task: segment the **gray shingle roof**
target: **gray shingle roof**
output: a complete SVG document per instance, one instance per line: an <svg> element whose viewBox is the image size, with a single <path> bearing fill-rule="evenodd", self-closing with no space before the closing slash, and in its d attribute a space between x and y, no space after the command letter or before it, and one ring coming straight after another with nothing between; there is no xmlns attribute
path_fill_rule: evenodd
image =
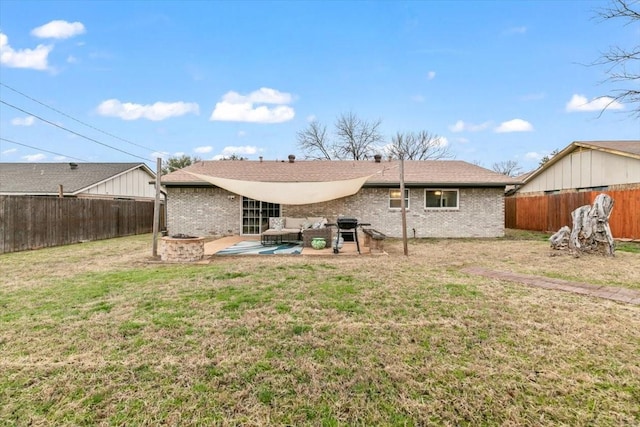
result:
<svg viewBox="0 0 640 427"><path fill-rule="evenodd" d="M144 163L76 163L78 168L72 169L69 163L0 163L0 193L32 194L37 195L58 194L59 184L63 185L64 194L76 194L99 183L136 168L141 167L150 174L150 180L154 175Z"/></svg>
<svg viewBox="0 0 640 427"><path fill-rule="evenodd" d="M162 185L202 185L206 182L186 172L190 172L222 178L250 181L275 182L317 182L343 180L372 175L365 185L370 186L399 185L399 161L383 161L379 164L373 161L295 161L294 163L278 161L252 161L218 160L216 161L202 161L180 170L173 172L162 177ZM511 184L517 184L521 181L463 161L431 160L433 161L405 161L405 184L410 185L426 184L431 185L505 186Z"/></svg>

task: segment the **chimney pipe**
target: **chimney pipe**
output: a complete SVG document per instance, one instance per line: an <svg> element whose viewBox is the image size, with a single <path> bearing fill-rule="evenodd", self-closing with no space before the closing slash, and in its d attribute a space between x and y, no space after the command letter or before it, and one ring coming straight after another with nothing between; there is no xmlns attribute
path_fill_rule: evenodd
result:
<svg viewBox="0 0 640 427"><path fill-rule="evenodd" d="M383 157L379 154L375 154L374 157L375 163L381 163L381 158Z"/></svg>
<svg viewBox="0 0 640 427"><path fill-rule="evenodd" d="M263 156L259 156L259 160L261 164L263 161Z"/></svg>
<svg viewBox="0 0 640 427"><path fill-rule="evenodd" d="M295 159L295 155L291 154L288 157L289 163L294 163Z"/></svg>
<svg viewBox="0 0 640 427"><path fill-rule="evenodd" d="M73 170L77 169L78 168L78 164L76 163L69 163L70 169Z"/></svg>

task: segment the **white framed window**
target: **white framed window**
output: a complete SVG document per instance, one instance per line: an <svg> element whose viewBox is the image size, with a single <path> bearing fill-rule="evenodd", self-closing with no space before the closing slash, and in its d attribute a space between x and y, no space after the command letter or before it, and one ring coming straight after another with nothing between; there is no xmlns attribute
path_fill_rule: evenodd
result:
<svg viewBox="0 0 640 427"><path fill-rule="evenodd" d="M455 189L425 189L425 209L459 209L459 190Z"/></svg>
<svg viewBox="0 0 640 427"><path fill-rule="evenodd" d="M389 209L401 209L401 193L400 189L389 189ZM405 208L409 210L409 189L405 189Z"/></svg>

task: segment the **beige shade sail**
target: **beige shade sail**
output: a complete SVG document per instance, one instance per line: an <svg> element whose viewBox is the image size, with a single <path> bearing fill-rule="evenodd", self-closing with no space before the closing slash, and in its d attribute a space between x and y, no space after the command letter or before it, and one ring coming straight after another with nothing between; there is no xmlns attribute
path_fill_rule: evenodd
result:
<svg viewBox="0 0 640 427"><path fill-rule="evenodd" d="M249 198L266 202L290 205L300 205L323 202L356 194L371 175L347 180L316 182L270 182L235 180L188 172L188 173L214 185L232 192Z"/></svg>

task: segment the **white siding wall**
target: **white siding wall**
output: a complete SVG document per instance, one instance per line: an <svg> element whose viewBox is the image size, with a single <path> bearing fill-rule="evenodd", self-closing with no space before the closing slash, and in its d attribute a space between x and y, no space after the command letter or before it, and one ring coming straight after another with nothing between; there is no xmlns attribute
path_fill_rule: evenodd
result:
<svg viewBox="0 0 640 427"><path fill-rule="evenodd" d="M561 159L521 188L519 193L526 193L596 187L640 183L640 160L594 150L574 151Z"/></svg>
<svg viewBox="0 0 640 427"><path fill-rule="evenodd" d="M83 194L94 195L106 195L116 197L155 198L155 185L148 183L154 179L142 169L138 168L104 182L96 186L91 188Z"/></svg>

